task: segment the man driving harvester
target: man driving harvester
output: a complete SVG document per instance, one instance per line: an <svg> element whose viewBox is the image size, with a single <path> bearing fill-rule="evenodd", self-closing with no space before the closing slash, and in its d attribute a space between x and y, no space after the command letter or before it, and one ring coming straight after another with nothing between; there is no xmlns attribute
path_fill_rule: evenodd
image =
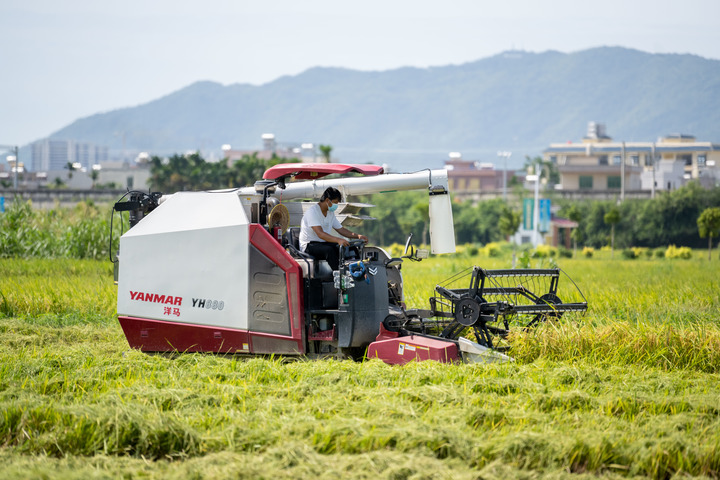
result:
<svg viewBox="0 0 720 480"><path fill-rule="evenodd" d="M335 216L334 212L342 198L341 191L329 186L323 193L318 203L306 211L302 219L299 240L301 250L311 255L318 260L326 260L333 270L339 270L339 247L348 247L349 243L346 239L331 234L333 229L343 236L348 238L361 240L367 243L368 237L353 232L342 226Z"/></svg>

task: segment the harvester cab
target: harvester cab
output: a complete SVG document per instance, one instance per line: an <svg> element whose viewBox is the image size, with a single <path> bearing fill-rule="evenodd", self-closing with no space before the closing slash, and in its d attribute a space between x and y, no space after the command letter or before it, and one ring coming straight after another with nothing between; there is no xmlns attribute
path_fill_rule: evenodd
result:
<svg viewBox="0 0 720 480"><path fill-rule="evenodd" d="M558 270L538 271L525 270L489 271L473 267L469 288L458 288L452 283L438 286L427 310L406 308L401 268L403 260L419 261L431 254L453 253L456 249L446 170L429 170L408 174L385 174L380 166L365 165L321 164L283 164L271 167L253 187L207 192L180 192L170 195L132 193L127 201L118 201L115 211L130 211L130 229L121 236L118 253L118 318L131 347L150 352L206 352L256 355L277 354L289 356L377 357L390 364L429 359L440 361L507 361L504 342L514 324L526 328L567 311L583 311L587 303L563 303L557 294ZM299 225L304 213L329 185L342 190L345 201L352 196L401 190L425 189L429 196L431 252L415 249L409 236L402 256L394 258L385 249L356 241L340 251L341 263L337 270L299 250ZM359 212L370 205L346 202L335 213L344 226L352 227L369 218ZM527 282L547 291L535 294ZM524 324L517 321L525 315L533 316ZM363 176L339 177L349 173Z"/></svg>

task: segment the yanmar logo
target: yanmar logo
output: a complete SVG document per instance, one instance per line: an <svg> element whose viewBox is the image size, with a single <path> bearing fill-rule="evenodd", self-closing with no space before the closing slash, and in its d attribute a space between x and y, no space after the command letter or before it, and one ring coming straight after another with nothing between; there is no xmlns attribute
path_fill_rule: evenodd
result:
<svg viewBox="0 0 720 480"><path fill-rule="evenodd" d="M131 300L137 301L141 301L153 303L168 304L166 305L181 306L182 304L182 297L178 296L165 295L161 295L154 293L136 292L130 291Z"/></svg>

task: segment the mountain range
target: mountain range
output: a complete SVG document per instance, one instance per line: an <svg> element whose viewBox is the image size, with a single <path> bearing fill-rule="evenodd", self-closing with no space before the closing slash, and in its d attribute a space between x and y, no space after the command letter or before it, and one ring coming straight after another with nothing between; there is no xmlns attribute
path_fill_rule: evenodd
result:
<svg viewBox="0 0 720 480"><path fill-rule="evenodd" d="M359 71L341 68L316 67L294 76L285 76L259 86L240 84L225 85L204 80L143 105L96 114L76 121L50 136L56 138L79 140L108 146L113 150L126 149L161 154L198 150L219 152L224 143L239 149L261 148L261 134L274 133L278 142L308 142L333 145L333 156L342 161L387 163L399 170L440 166L451 150L461 152L466 159L496 162L498 150L513 150L513 161L522 165L523 155L539 155L552 142L581 141L590 120L606 124L608 135L619 141L652 141L667 133L691 134L704 141L720 141L720 61L687 54L654 54L618 47L600 47L572 53L510 51L466 64L423 68L402 68L384 71Z"/></svg>

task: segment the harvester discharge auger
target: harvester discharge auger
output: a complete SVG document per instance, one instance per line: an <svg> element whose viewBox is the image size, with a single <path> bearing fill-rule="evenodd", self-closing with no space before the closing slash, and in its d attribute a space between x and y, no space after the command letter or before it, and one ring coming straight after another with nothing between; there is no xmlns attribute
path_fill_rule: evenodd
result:
<svg viewBox="0 0 720 480"><path fill-rule="evenodd" d="M414 249L409 236L404 255L396 259L382 248L351 241L352 250L342 251L339 268L333 272L326 261L315 259L298 248L298 229L302 216L328 186L335 186L346 196L401 190L426 189L429 196L431 253L442 254L456 251L446 170L430 170L407 174L383 174L382 168L370 165L314 164L284 164L270 168L253 187L209 192L180 192L170 195L132 193L129 200L116 203L115 212L130 212L130 229L121 236L118 254L118 319L131 347L150 352L207 352L252 355L277 354L291 356L378 358L388 363L428 360L447 362L507 361L508 338L513 329L528 329L548 319L559 319L564 313L584 311L588 306L578 289L570 294L558 292L560 269L485 270L474 266L437 286L428 309L408 309L404 303L402 261L426 258L429 252ZM336 214L342 225L354 226L369 218L358 214L368 204L342 203ZM321 179L324 175L350 173L366 175L362 177Z"/></svg>

